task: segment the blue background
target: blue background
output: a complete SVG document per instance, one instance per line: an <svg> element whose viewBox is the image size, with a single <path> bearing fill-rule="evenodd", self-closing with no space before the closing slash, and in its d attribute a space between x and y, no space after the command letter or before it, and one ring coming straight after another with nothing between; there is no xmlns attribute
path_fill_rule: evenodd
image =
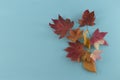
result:
<svg viewBox="0 0 120 80"><path fill-rule="evenodd" d="M0 0L0 80L120 80L120 46L119 48L120 42L120 8L119 10L120 4L120 0ZM109 45L108 47L102 47L101 49L104 51L102 55L102 60L98 61L96 65L97 65L97 73L92 73L88 72L83 69L81 64L75 62L71 62L68 58L64 57L66 56L66 52L63 50L69 45L67 44L68 40L64 38L64 39L59 40L57 35L54 34L52 30L47 23L52 22L50 18L57 18L58 14L60 14L65 18L69 18L75 21L75 26L76 28L78 26L77 21L80 17L81 19L82 12L87 9L91 10L90 11L94 10L96 15L96 20L95 22L96 24L92 30L89 26L90 31L97 29L95 28L100 28L101 31L105 31L109 33L105 38L108 41Z"/></svg>

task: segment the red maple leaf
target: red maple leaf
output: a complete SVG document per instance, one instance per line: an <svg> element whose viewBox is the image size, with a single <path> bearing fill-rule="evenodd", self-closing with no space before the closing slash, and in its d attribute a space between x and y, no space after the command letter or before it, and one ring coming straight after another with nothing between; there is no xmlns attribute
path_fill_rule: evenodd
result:
<svg viewBox="0 0 120 80"><path fill-rule="evenodd" d="M73 27L74 23L73 21L70 21L70 19L66 19L64 20L59 14L58 19L59 20L55 19L53 19L51 20L55 23L53 24L49 23L50 26L52 26L50 27L54 29L54 33L61 36L58 38L63 38L72 27Z"/></svg>
<svg viewBox="0 0 120 80"><path fill-rule="evenodd" d="M104 38L107 33L108 32L100 32L99 29L96 29L92 36L90 40L90 42L92 45L96 42L100 40L103 40L104 41L103 45L108 45L107 41L104 40Z"/></svg>
<svg viewBox="0 0 120 80"><path fill-rule="evenodd" d="M68 52L68 53L66 57L70 58L72 61L78 61L79 59L79 62L82 56L83 56L85 52L84 53L84 48L83 44L82 44L79 42L74 43L70 42L69 43L69 47L68 47L64 50Z"/></svg>
<svg viewBox="0 0 120 80"><path fill-rule="evenodd" d="M86 25L88 26L92 26L96 23L94 23L95 19L95 15L93 10L90 14L89 10L87 10L85 11L84 12L82 16L82 19L79 20L80 27L82 27Z"/></svg>

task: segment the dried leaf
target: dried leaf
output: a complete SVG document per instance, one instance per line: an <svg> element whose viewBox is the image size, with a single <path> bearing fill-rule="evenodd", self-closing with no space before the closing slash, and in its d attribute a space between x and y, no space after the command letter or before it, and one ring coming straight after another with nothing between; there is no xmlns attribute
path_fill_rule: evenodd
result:
<svg viewBox="0 0 120 80"><path fill-rule="evenodd" d="M80 62L81 58L84 54L84 51L83 44L79 43L81 42L72 43L74 42L69 42L69 47L68 47L64 50L68 52L67 57L71 59L72 61L76 61Z"/></svg>
<svg viewBox="0 0 120 80"><path fill-rule="evenodd" d="M100 53L101 55L102 51L100 50L94 50L92 54L89 56L95 61L101 59Z"/></svg>
<svg viewBox="0 0 120 80"><path fill-rule="evenodd" d="M87 70L91 72L96 72L96 67L95 63L91 62L84 61L83 63L83 67Z"/></svg>
<svg viewBox="0 0 120 80"><path fill-rule="evenodd" d="M90 56L92 54L90 52L86 51L84 55L82 56L83 66L86 70L93 72L96 72L95 62L93 60Z"/></svg>
<svg viewBox="0 0 120 80"><path fill-rule="evenodd" d="M99 29L96 29L92 36L90 40L91 45L95 45L93 44L96 43L98 41L103 40L104 41L103 45L108 45L106 41L105 42L104 38L107 33L108 32L99 32ZM100 43L101 43L101 42L100 41Z"/></svg>
<svg viewBox="0 0 120 80"><path fill-rule="evenodd" d="M99 46L100 44L105 45L106 44L105 40L101 39L103 40L99 40L94 43L94 46L96 50L99 50Z"/></svg>
<svg viewBox="0 0 120 80"><path fill-rule="evenodd" d="M59 15L58 21L57 19L53 19L54 24L49 23L50 26L52 26L50 27L54 29L54 33L61 36L58 38L61 38L65 37L65 36L69 30L73 27L74 23L73 21L70 21L70 19L67 19L65 20Z"/></svg>
<svg viewBox="0 0 120 80"><path fill-rule="evenodd" d="M85 10L82 16L82 19L79 20L80 27L82 27L86 25L88 26L92 26L96 23L94 23L95 19L95 16L94 11L90 12L88 11L90 10L86 10L86 12Z"/></svg>
<svg viewBox="0 0 120 80"><path fill-rule="evenodd" d="M94 48L97 50L99 50L99 46L100 44L96 42L94 44Z"/></svg>
<svg viewBox="0 0 120 80"><path fill-rule="evenodd" d="M91 53L87 51L84 51L84 55L82 57L82 61L93 62L94 62L90 56Z"/></svg>
<svg viewBox="0 0 120 80"><path fill-rule="evenodd" d="M84 31L83 34L84 44L89 50L91 46L90 44L90 40L87 36L88 32L88 30Z"/></svg>
<svg viewBox="0 0 120 80"><path fill-rule="evenodd" d="M76 42L78 39L83 37L82 33L83 35L83 31L80 30L80 28L78 28L74 30L70 30L69 33L70 35L66 37L73 42Z"/></svg>

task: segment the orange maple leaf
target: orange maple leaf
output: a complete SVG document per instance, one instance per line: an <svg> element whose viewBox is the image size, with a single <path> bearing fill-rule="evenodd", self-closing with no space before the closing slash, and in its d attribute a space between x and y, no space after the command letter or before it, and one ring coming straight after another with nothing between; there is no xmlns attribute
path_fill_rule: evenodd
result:
<svg viewBox="0 0 120 80"><path fill-rule="evenodd" d="M78 39L83 37L83 31L80 30L80 28L76 28L78 29L70 30L69 33L70 35L66 37L73 42L76 42Z"/></svg>
<svg viewBox="0 0 120 80"><path fill-rule="evenodd" d="M83 63L83 67L87 70L91 72L96 72L96 67L95 63L91 62L84 61Z"/></svg>

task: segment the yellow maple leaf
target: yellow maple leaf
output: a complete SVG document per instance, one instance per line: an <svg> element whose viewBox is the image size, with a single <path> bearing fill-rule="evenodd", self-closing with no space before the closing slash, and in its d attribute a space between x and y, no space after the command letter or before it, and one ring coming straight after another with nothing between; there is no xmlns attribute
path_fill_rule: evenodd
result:
<svg viewBox="0 0 120 80"><path fill-rule="evenodd" d="M90 40L87 36L88 32L88 30L84 31L83 33L84 45L88 48L90 49L91 45L90 44Z"/></svg>

